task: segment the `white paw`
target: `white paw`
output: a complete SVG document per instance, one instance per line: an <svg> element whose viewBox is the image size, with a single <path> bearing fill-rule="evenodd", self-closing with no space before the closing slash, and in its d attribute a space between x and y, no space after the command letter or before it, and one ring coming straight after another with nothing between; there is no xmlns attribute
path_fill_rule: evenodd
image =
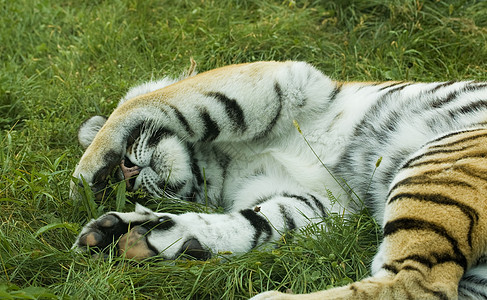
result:
<svg viewBox="0 0 487 300"><path fill-rule="evenodd" d="M129 258L140 260L150 257L159 255L164 258L169 259L175 259L183 253L198 259L208 259L211 255L209 251L203 247L196 237L192 236L191 234L179 220L177 215L156 213L138 204L134 212L126 213L110 212L95 220L91 221L84 227L73 246L76 250L87 251L94 254L105 253L111 252L111 248L115 249L116 254Z"/></svg>

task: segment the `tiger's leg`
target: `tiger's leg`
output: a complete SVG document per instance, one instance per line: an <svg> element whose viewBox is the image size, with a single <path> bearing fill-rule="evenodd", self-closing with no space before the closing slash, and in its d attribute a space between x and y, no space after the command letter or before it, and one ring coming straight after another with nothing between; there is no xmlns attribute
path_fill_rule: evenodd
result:
<svg viewBox="0 0 487 300"><path fill-rule="evenodd" d="M243 190L239 195L249 195L248 199L240 199L229 213L221 214L187 213L179 215L164 213L157 213L138 205L135 211L130 213L110 212L97 219L90 222L83 228L73 247L82 251L93 249L95 253L109 251L111 245L116 245L119 253L129 258L142 259L156 255L166 259L175 259L183 252L199 259L205 259L220 252L242 253L247 252L263 243L279 239L284 232L297 228L303 227L315 218L324 217L328 208L326 198L311 194L296 184L283 180L257 178L258 183L246 182L245 186L250 187L247 193ZM257 192L249 190L257 185L266 187ZM276 182L282 183L276 188Z"/></svg>
<svg viewBox="0 0 487 300"><path fill-rule="evenodd" d="M384 225L384 239L373 265L373 276L347 286L305 295L288 295L275 292L262 293L253 299L265 299L458 299L458 286L462 276L479 258L485 255L487 240L487 203L486 199L487 191L487 129L477 129L449 134L428 144L406 163L395 178L387 200Z"/></svg>
<svg viewBox="0 0 487 300"><path fill-rule="evenodd" d="M315 113L319 109L326 109L328 100L332 97L335 85L330 79L309 65L296 62L261 62L257 63L230 66L199 74L150 93L138 96L122 103L110 116L86 150L74 172L73 177L82 179L96 191L101 188L111 170L120 163L124 156L127 146L127 142L141 126L148 124L187 143L201 143L251 141L255 142L262 141L269 142L274 137L294 130L292 120Z"/></svg>

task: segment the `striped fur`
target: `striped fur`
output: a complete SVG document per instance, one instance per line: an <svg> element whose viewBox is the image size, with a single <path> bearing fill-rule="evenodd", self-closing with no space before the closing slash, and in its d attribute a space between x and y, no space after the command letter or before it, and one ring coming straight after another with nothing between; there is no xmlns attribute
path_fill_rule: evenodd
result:
<svg viewBox="0 0 487 300"><path fill-rule="evenodd" d="M298 62L260 62L217 69L178 81L168 81L132 90L103 125L104 119L93 119L81 127L79 140L88 146L73 175L85 180L95 192L103 190L108 174L119 164L129 189L141 188L155 196L170 196L200 202L208 201L226 207L227 213L218 215L190 213L176 215L153 212L140 206L130 213L111 212L85 225L74 246L78 249L95 248L102 249L117 239L120 253L138 259L154 255L172 259L184 252L203 259L219 251L245 252L265 242L278 239L282 232L304 226L310 221L343 208L328 201L326 187L349 209L354 209L355 196L364 201L384 229L384 240L372 266L372 277L345 287L307 295L287 295L271 292L258 295L255 299L338 299L375 298L424 299L487 298L487 263L485 259L485 237L484 175L487 138L487 84L473 81L428 83L393 82L375 83L352 83L334 82L309 65ZM328 170L316 158L292 124L297 121L311 146ZM371 180L378 157L383 161ZM73 197L77 187L72 184Z"/></svg>
<svg viewBox="0 0 487 300"><path fill-rule="evenodd" d="M484 200L487 192L487 129L480 128L453 133L428 143L402 166L393 181L385 207L384 230L384 239L374 262L373 276L345 287L328 290L306 295L289 295L272 292L261 294L253 299L457 299L459 282L461 297L471 296L473 300L485 297L485 265L473 267L485 254L487 243L487 204ZM460 282L461 278L467 270L464 280Z"/></svg>

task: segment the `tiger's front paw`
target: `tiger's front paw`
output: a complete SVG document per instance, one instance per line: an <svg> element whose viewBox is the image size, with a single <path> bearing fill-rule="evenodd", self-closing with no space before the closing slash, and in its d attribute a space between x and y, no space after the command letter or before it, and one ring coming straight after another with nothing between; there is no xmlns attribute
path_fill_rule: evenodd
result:
<svg viewBox="0 0 487 300"><path fill-rule="evenodd" d="M92 253L105 253L111 250L109 246L115 246L116 255L124 256L130 259L134 259L141 260L158 254L148 243L146 237L149 228L145 225L135 225L131 226L122 221L116 214L107 214L91 222L85 227L75 243L76 248L89 251Z"/></svg>
<svg viewBox="0 0 487 300"><path fill-rule="evenodd" d="M190 231L182 224L178 220L178 215L156 213L138 204L134 212L126 213L110 212L97 219L92 221L85 225L74 244L73 248L83 251L87 251L93 254L108 253L114 248L116 255L123 256L127 258L139 260L158 255L166 259L174 259L183 254L189 255L197 259L207 259L211 257L210 252L202 246L198 239L190 235Z"/></svg>

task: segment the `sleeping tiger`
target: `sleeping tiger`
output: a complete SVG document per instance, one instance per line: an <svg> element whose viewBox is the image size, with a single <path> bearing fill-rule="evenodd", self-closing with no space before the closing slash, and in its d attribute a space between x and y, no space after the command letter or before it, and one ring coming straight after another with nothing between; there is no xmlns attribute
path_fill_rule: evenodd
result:
<svg viewBox="0 0 487 300"><path fill-rule="evenodd" d="M74 197L83 181L96 193L103 193L109 176L116 167L130 190L143 190L155 197L168 197L203 203L207 201L227 208L224 214L187 213L178 215L154 212L140 205L132 213L110 212L84 226L73 247L81 251L101 251L115 242L121 255L138 260L157 255L171 260L184 253L204 260L221 251L244 252L264 243L277 240L283 232L299 228L332 212L356 208L357 196L370 209L383 228L384 239L373 261L371 277L347 286L305 295L294 295L269 292L257 295L254 299L465 299L487 298L487 202L487 84L473 81L425 83L397 82L335 82L305 62L258 62L229 66L196 75L192 69L186 78L153 82L131 89L108 119L93 116L80 127L79 140L86 149L73 175L81 180L71 185ZM327 189L340 199L340 205L333 205L327 196ZM383 161L371 179L380 156Z"/></svg>

